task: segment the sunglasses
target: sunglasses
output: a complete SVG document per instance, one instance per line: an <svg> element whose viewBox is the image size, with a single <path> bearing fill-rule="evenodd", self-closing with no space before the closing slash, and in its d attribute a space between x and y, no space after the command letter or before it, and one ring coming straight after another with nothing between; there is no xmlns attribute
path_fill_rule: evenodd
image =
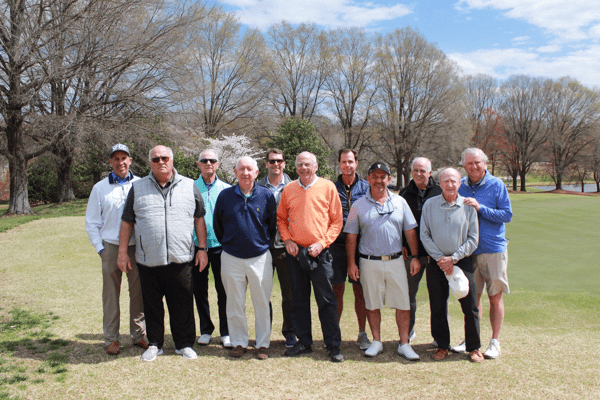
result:
<svg viewBox="0 0 600 400"><path fill-rule="evenodd" d="M214 164L218 163L218 160L216 159L210 159L202 158L204 159L200 159L200 163L207 164L205 163L211 162L209 163Z"/></svg>
<svg viewBox="0 0 600 400"><path fill-rule="evenodd" d="M170 159L170 157L168 156L162 156L160 157L155 157L151 158L151 161L154 163L158 163L160 161L164 161L162 162L167 163Z"/></svg>
<svg viewBox="0 0 600 400"><path fill-rule="evenodd" d="M286 161L282 159L269 159L268 162L272 165L278 163L283 163Z"/></svg>

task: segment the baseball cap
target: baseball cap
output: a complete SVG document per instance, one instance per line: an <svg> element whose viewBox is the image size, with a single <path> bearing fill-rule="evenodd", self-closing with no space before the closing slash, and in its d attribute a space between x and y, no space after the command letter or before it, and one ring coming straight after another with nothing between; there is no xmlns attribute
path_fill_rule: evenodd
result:
<svg viewBox="0 0 600 400"><path fill-rule="evenodd" d="M110 157L112 157L113 156L115 152L120 151L124 152L128 155L130 155L130 152L128 146L120 143L115 145L111 147Z"/></svg>
<svg viewBox="0 0 600 400"><path fill-rule="evenodd" d="M380 161L377 161L371 165L369 169L367 174L369 174L373 171L379 169L383 170L385 172L389 175L391 175L390 171L388 167L385 163Z"/></svg>

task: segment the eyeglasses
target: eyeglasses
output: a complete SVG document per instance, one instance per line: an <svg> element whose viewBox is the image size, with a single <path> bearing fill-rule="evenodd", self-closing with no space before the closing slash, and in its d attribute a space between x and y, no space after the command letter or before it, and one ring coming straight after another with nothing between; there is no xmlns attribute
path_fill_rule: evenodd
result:
<svg viewBox="0 0 600 400"><path fill-rule="evenodd" d="M202 158L204 159L200 159L200 163L207 164L205 163L211 162L209 163L214 164L218 163L218 160L216 159L210 159Z"/></svg>
<svg viewBox="0 0 600 400"><path fill-rule="evenodd" d="M170 159L170 157L168 156L162 156L160 157L155 157L151 158L151 161L154 163L158 163L160 161L164 161L162 162L167 163Z"/></svg>
<svg viewBox="0 0 600 400"><path fill-rule="evenodd" d="M286 161L282 159L269 159L268 162L272 165L278 163L283 163Z"/></svg>

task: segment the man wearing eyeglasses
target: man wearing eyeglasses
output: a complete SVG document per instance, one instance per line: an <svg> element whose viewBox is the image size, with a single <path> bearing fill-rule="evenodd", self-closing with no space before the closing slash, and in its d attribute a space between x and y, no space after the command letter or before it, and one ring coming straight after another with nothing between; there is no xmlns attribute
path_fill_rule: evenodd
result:
<svg viewBox="0 0 600 400"><path fill-rule="evenodd" d="M387 306L396 310L396 321L400 337L400 342L397 349L398 354L410 361L418 361L420 357L411 347L409 340L410 306L407 274L402 257L402 233L405 235L412 254L418 254L418 245L415 228L417 224L405 199L387 190L391 179L389 167L384 162L376 162L369 168L367 177L370 187L369 192L352 206L344 230L347 234L346 243L349 277L355 280L360 280L363 288L368 321L372 331L373 341L365 352L365 356L374 357L383 352L380 330L381 320L380 310L384 307L387 299ZM420 271L421 265L418 257L412 257L409 273L415 275ZM357 242L360 261L360 273L355 261Z"/></svg>
<svg viewBox="0 0 600 400"><path fill-rule="evenodd" d="M164 311L163 296L169 309L172 336L175 343L176 353L187 359L197 359L193 346L195 339L195 323L193 309L192 264L197 268L204 269L207 263L205 213L202 197L193 180L179 175L173 166L173 153L170 148L158 145L149 152L151 171L149 175L135 182L128 195L123 213L119 239L118 268L126 273L133 267L126 251L135 226L136 250L136 260L140 276L145 313L149 346L140 359L144 361L153 361L163 353L164 333ZM194 229L197 234L200 250L195 252L193 236Z"/></svg>
<svg viewBox="0 0 600 400"><path fill-rule="evenodd" d="M277 214L278 228L287 252L287 263L292 285L292 319L298 342L285 352L286 356L293 357L312 352L311 312L310 307L311 283L314 291L325 344L328 350L332 362L343 362L344 358L340 350L341 334L338 319L336 298L330 280L333 275L331 255L328 248L338 236L343 226L343 219L341 203L334 184L328 180L320 178L316 175L318 165L316 156L309 152L301 152L296 159L296 169L299 179L287 185L283 191Z"/></svg>
<svg viewBox="0 0 600 400"><path fill-rule="evenodd" d="M201 270L193 268L194 295L200 320L200 336L197 342L201 345L209 345L215 327L210 316L210 312L208 296L209 266L212 270L216 289L219 318L220 339L222 346L228 348L232 347L230 340L226 310L227 298L221 276L221 258L222 248L221 243L217 240L213 227L213 215L216 201L220 192L232 186L218 178L217 173L219 166L219 160L216 151L211 149L207 149L200 153L198 165L202 175L194 182L202 196L206 212L205 218L207 234L207 245L208 263L207 267ZM195 245L198 251L198 239L195 235Z"/></svg>
<svg viewBox="0 0 600 400"><path fill-rule="evenodd" d="M273 269L276 270L280 286L282 297L282 308L283 318L282 333L285 339L285 346L289 348L293 347L297 341L291 318L291 314L292 292L289 274L286 261L286 255L285 246L278 231L277 231L270 247L273 265ZM281 194L285 186L291 182L291 178L284 172L286 165L284 154L280 149L270 147L267 151L267 157L265 165L267 171L267 175L256 182L259 185L268 188L274 195L278 206L281 198Z"/></svg>

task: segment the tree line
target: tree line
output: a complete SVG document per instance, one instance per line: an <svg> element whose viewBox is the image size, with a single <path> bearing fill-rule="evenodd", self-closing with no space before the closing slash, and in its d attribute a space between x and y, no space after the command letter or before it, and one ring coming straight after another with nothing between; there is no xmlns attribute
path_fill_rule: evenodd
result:
<svg viewBox="0 0 600 400"><path fill-rule="evenodd" d="M321 29L309 22L294 26L284 21L272 25L264 32L242 26L237 18L219 6L191 0L0 0L0 114L2 118L0 153L8 159L10 178L10 213L31 213L28 189L32 161L44 157L55 169L58 202L74 198L73 173L94 183L107 168L106 152L110 145L118 141L130 144L139 173L148 171L146 151L157 143L172 145L191 169L200 149L226 137L244 137L260 149L288 130L287 120L307 121L315 127L321 143L335 154L340 147L357 149L360 160L382 159L390 164L398 177L399 186L410 179L410 163L415 156L427 155L436 166L456 164L461 150L472 144L482 148L491 156L492 168L501 167L525 191L526 175L535 162L547 162L558 189L573 170L597 171L598 91L567 77L556 80L516 75L501 83L489 76L464 76L457 65L415 28L402 27L384 35L357 28Z"/></svg>

